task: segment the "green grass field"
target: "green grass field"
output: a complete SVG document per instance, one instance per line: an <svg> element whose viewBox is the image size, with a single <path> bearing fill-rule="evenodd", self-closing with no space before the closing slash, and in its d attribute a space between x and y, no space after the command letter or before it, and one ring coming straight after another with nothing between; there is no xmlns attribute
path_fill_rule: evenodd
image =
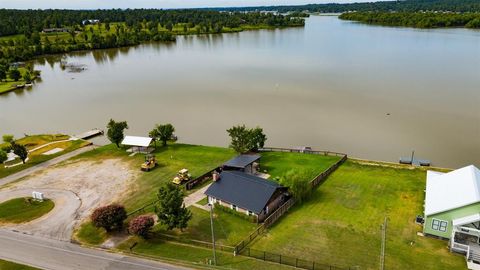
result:
<svg viewBox="0 0 480 270"><path fill-rule="evenodd" d="M233 150L225 148L193 145L181 144L170 144L166 147L158 146L154 153L158 162L158 166L150 172L143 172L136 182L136 187L128 193L124 195L124 203L128 211L137 209L155 200L157 191L159 187L168 182L172 181L177 172L183 168L188 168L193 178L201 175L210 170L215 168L236 155ZM121 158L129 162L133 170L140 170L140 167L144 160L144 155L138 154L132 157L123 149L119 149L114 145L108 145L81 155L75 158L83 158L96 159L100 160L111 157Z"/></svg>
<svg viewBox="0 0 480 270"><path fill-rule="evenodd" d="M18 85L25 84L25 80L23 80L23 75L25 74L26 70L26 69L21 67L17 69L20 71L20 72L22 76L19 81L15 81L12 79L7 75L7 79L3 81L0 81L0 94L8 92L14 90L16 87L13 86Z"/></svg>
<svg viewBox="0 0 480 270"><path fill-rule="evenodd" d="M230 214L218 209L214 209L214 229L217 243L229 246L233 246L245 238L256 228L257 224L249 221L238 216ZM176 237L180 240L195 240L207 242L211 242L210 213L207 211L193 206L189 208L192 213L192 218L189 222L187 228L182 232L179 230L166 231L164 226L160 225L160 224L155 227L153 232L159 234L168 234ZM154 238L162 238L162 235L157 235L159 236Z"/></svg>
<svg viewBox="0 0 480 270"><path fill-rule="evenodd" d="M389 220L387 234L385 264L386 269L456 269L465 269L465 261L463 257L449 252L445 241L417 236L416 232L423 229L414 223L415 216L422 213L425 183L425 170L402 169L378 166L362 165L352 161L348 161L327 179L325 183L316 189L311 198L302 205L295 206L262 237L257 239L251 248L333 265L352 267L358 266L362 269L379 269L381 238L381 226L386 216Z"/></svg>
<svg viewBox="0 0 480 270"><path fill-rule="evenodd" d="M30 221L40 217L46 214L51 211L54 207L53 201L47 199L42 202L34 201L27 201L27 198L18 198L7 201L0 204L0 223L21 223Z"/></svg>
<svg viewBox="0 0 480 270"><path fill-rule="evenodd" d="M297 153L275 152L261 152L260 167L260 172L266 170L266 173L270 174L270 179L280 178L287 172L293 169L294 170L303 171L309 179L312 179L319 174L327 169L340 159L342 157Z"/></svg>
<svg viewBox="0 0 480 270"><path fill-rule="evenodd" d="M83 223L77 230L74 234L74 237L83 243L91 245L99 245L103 243L103 242L107 240L108 236L107 232L102 228L98 228L94 226L92 222L88 221L88 222Z"/></svg>
<svg viewBox="0 0 480 270"><path fill-rule="evenodd" d="M40 269L28 266L15 263L3 260L0 259L0 269L3 270L40 270Z"/></svg>
<svg viewBox="0 0 480 270"><path fill-rule="evenodd" d="M2 178L28 168L49 160L64 154L75 150L85 146L89 144L89 142L82 140L72 141L60 142L53 144L29 153L29 160L24 164L8 168L0 165L0 178ZM29 136L16 140L17 143L24 145L29 149L34 149L34 148L47 143L68 139L67 135L58 134L56 135L35 135ZM43 155L43 153L54 148L63 148L64 150L58 153L50 155ZM19 163L22 161L18 158L17 160L9 163ZM0 147L4 147L7 145L3 142Z"/></svg>

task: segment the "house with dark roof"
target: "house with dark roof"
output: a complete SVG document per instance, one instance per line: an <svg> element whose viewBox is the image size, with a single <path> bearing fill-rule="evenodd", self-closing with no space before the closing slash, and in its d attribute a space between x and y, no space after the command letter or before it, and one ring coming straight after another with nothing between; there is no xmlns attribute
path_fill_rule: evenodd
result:
<svg viewBox="0 0 480 270"><path fill-rule="evenodd" d="M214 206L218 204L236 211L241 212L247 215L256 217L257 222L261 222L272 213L288 199L287 188L282 186L275 182L242 172L238 171L223 171L204 193L208 196L208 202Z"/></svg>
<svg viewBox="0 0 480 270"><path fill-rule="evenodd" d="M255 173L256 162L260 159L261 156L256 154L243 154L237 156L230 160L224 163L222 167L223 170L234 171L239 171L252 174L256 174Z"/></svg>

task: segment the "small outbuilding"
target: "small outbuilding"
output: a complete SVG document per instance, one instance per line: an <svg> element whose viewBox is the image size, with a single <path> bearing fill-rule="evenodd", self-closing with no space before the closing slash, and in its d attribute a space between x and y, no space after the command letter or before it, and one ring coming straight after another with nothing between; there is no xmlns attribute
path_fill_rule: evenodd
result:
<svg viewBox="0 0 480 270"><path fill-rule="evenodd" d="M256 154L241 154L243 155L239 155L223 164L222 169L225 171L239 171L251 174L255 174L256 172L256 162L259 160L261 156Z"/></svg>
<svg viewBox="0 0 480 270"><path fill-rule="evenodd" d="M148 137L132 136L125 136L121 144L126 146L130 146L131 148L127 151L135 153L150 153L155 149L152 147L148 147L150 146L152 142L152 138Z"/></svg>
<svg viewBox="0 0 480 270"><path fill-rule="evenodd" d="M257 221L261 222L272 213L288 199L287 188L282 186L275 182L258 177L253 175L238 171L223 171L204 193L208 196L209 203L213 205L217 204L245 214L251 216L255 216Z"/></svg>
<svg viewBox="0 0 480 270"><path fill-rule="evenodd" d="M467 254L467 263L473 256L477 256L480 260L480 170L474 166L471 165L446 173L431 171L427 171L425 205L425 214L424 233L438 237L449 239L450 249L454 251Z"/></svg>

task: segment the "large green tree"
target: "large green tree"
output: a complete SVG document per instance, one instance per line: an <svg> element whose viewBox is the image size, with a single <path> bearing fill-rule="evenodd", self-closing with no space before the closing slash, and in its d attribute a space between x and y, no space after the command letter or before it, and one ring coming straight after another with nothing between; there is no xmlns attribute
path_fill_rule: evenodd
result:
<svg viewBox="0 0 480 270"><path fill-rule="evenodd" d="M4 150L0 149L0 164L5 162L8 158L7 154Z"/></svg>
<svg viewBox="0 0 480 270"><path fill-rule="evenodd" d="M24 145L18 144L15 142L11 142L11 147L15 155L17 155L22 161L24 165L25 163L25 162L28 156L28 151L26 147Z"/></svg>
<svg viewBox="0 0 480 270"><path fill-rule="evenodd" d="M9 76L12 80L17 81L21 78L21 74L19 70L17 68L13 68L9 70Z"/></svg>
<svg viewBox="0 0 480 270"><path fill-rule="evenodd" d="M11 144L14 140L14 136L10 134L6 134L2 136L3 141L6 143L7 143Z"/></svg>
<svg viewBox="0 0 480 270"><path fill-rule="evenodd" d="M126 121L117 122L112 119L111 118L109 122L107 125L107 136L109 140L113 143L115 143L118 148L120 144L124 138L125 137L124 132L125 129L128 129L128 125Z"/></svg>
<svg viewBox="0 0 480 270"><path fill-rule="evenodd" d="M182 190L177 186L171 183L167 183L159 189L157 196L159 201L157 202L155 207L155 211L161 223L167 226L167 230L171 230L177 228L183 231L187 227L188 223L192 216L191 212L184 205L184 194Z"/></svg>
<svg viewBox="0 0 480 270"><path fill-rule="evenodd" d="M175 129L172 124L168 123L168 124L161 125L163 124L157 124L154 129L150 131L149 136L155 139L155 140L159 140L161 141L163 146L167 146L167 141L171 140L173 135L175 131Z"/></svg>
<svg viewBox="0 0 480 270"><path fill-rule="evenodd" d="M266 135L263 132L263 128L257 127L252 129L248 128L244 125L237 125L227 130L227 132L231 138L230 147L234 149L237 153L245 153L251 151L255 151L263 147L267 139Z"/></svg>
<svg viewBox="0 0 480 270"><path fill-rule="evenodd" d="M309 179L305 171L290 170L281 177L280 182L282 185L287 186L295 199L299 204L308 199L312 191L312 187L310 183L311 179Z"/></svg>

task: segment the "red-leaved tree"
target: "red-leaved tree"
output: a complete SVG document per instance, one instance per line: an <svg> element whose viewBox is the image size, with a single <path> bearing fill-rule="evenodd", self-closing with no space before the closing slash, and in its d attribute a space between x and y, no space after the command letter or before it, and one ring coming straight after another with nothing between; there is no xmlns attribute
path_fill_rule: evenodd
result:
<svg viewBox="0 0 480 270"><path fill-rule="evenodd" d="M124 221L127 217L127 213L124 206L116 204L112 204L95 209L91 216L91 220L96 227L103 227L105 230L110 231L121 229Z"/></svg>
<svg viewBox="0 0 480 270"><path fill-rule="evenodd" d="M154 224L154 220L152 216L145 215L141 215L131 220L129 224L129 232L132 234L138 235L142 237L147 237L150 230L153 226Z"/></svg>

